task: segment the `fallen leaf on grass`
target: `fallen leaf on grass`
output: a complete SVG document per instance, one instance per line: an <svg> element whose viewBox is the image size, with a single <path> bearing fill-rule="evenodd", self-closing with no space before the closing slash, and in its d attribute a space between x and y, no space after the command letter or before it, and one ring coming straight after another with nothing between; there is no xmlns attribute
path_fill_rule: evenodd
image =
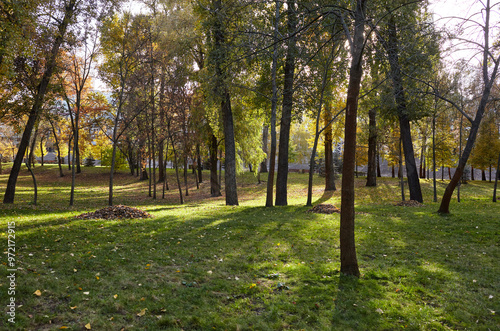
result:
<svg viewBox="0 0 500 331"><path fill-rule="evenodd" d="M72 306L74 307L69 306L71 307L69 308L73 310L77 308L77 306Z"/></svg>
<svg viewBox="0 0 500 331"><path fill-rule="evenodd" d="M58 329L68 329L68 327L66 326L62 326Z"/></svg>
<svg viewBox="0 0 500 331"><path fill-rule="evenodd" d="M90 323L89 323L85 325L85 328L88 330L92 329L91 328L91 327Z"/></svg>
<svg viewBox="0 0 500 331"><path fill-rule="evenodd" d="M147 308L142 309L138 314L137 312L137 316L141 317L145 315L146 313Z"/></svg>
<svg viewBox="0 0 500 331"><path fill-rule="evenodd" d="M40 290L36 290L33 294L38 295L36 296L41 296L41 294L42 294Z"/></svg>
<svg viewBox="0 0 500 331"><path fill-rule="evenodd" d="M114 298L115 299L119 296L116 294L113 296Z"/></svg>
<svg viewBox="0 0 500 331"><path fill-rule="evenodd" d="M376 310L377 313L383 314L384 313L382 309L378 308Z"/></svg>

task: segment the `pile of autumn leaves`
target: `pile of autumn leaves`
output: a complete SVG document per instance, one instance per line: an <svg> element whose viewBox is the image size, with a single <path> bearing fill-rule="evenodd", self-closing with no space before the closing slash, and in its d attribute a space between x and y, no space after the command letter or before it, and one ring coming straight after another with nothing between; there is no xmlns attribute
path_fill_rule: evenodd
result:
<svg viewBox="0 0 500 331"><path fill-rule="evenodd" d="M86 213L76 216L77 219L103 219L107 220L122 219L127 219L148 218L153 217L148 213L139 209L122 205L118 205L116 206L111 206L92 212Z"/></svg>

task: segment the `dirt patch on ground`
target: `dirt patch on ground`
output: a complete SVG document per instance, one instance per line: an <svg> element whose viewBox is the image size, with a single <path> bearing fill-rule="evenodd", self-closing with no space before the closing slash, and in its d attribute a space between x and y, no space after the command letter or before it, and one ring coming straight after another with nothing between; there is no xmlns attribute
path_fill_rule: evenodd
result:
<svg viewBox="0 0 500 331"><path fill-rule="evenodd" d="M112 206L101 209L94 212L86 213L76 216L77 219L104 219L108 220L113 219L129 219L144 218L148 218L153 217L148 213L139 209L122 205L118 205L116 206Z"/></svg>

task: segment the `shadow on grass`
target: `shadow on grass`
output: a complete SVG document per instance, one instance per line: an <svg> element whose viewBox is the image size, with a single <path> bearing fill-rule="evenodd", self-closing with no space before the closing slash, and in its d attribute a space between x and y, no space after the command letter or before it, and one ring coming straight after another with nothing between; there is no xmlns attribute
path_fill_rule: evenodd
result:
<svg viewBox="0 0 500 331"><path fill-rule="evenodd" d="M320 204L325 202L331 199L336 191L324 191L323 195L313 203L313 205Z"/></svg>

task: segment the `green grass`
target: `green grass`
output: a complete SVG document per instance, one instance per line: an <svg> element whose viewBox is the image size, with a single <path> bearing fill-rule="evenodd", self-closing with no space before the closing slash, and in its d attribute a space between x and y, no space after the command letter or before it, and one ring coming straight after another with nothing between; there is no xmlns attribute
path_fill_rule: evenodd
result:
<svg viewBox="0 0 500 331"><path fill-rule="evenodd" d="M398 207L393 204L400 200L397 181L390 178L379 179L379 187L366 189L362 178L357 182L356 219L357 254L362 276L358 279L339 275L339 215L308 214L305 206L307 175L290 173L289 207L264 208L266 184L258 184L253 174L243 174L238 178L240 207L225 207L224 198L209 198L209 183L204 182L197 191L193 182L185 205L178 205L178 191L173 189L173 172L169 172L170 189L165 199L161 199L161 186L156 200L149 198L147 184L125 173L116 176L115 203L138 207L152 214L154 218L137 220L78 220L73 216L107 206L107 176L104 168L83 168L83 173L78 175L75 207L68 207L70 175L59 179L55 166L35 167L39 180L39 206L32 206L32 182L25 170L20 177L14 205L0 205L1 244L7 252L7 221L16 223L16 304L16 325L8 323L6 314L2 314L0 328L16 330L57 330L64 326L71 330L83 330L89 322L93 330L279 330L498 330L500 326L500 268L499 237L500 204L491 202L493 183L473 182L462 186L462 203L453 202L450 216L437 215L438 204L432 202L432 181L422 180L425 205L421 207ZM322 177L315 179L313 202L340 205L340 193L322 194ZM0 270L0 302L5 303L9 301L6 257L4 253ZM0 176L0 195L3 196L8 174ZM438 181L439 198L447 182Z"/></svg>

